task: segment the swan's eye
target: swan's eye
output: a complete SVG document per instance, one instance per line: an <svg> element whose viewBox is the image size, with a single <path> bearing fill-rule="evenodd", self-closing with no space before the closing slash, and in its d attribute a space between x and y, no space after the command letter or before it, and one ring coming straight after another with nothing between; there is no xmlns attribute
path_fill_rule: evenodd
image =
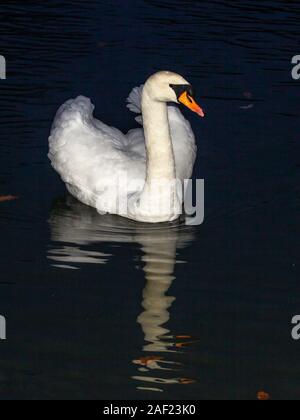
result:
<svg viewBox="0 0 300 420"><path fill-rule="evenodd" d="M187 90L188 95L192 98L196 95L194 95L194 91L192 87L192 86L189 86Z"/></svg>
<svg viewBox="0 0 300 420"><path fill-rule="evenodd" d="M192 99L193 95L193 90L191 86L192 85L182 85L170 84L169 86L173 89L178 99L179 98L183 95L182 94L186 92Z"/></svg>

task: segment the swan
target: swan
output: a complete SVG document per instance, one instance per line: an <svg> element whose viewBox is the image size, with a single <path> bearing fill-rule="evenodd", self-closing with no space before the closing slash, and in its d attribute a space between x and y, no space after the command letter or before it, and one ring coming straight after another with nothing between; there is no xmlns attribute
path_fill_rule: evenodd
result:
<svg viewBox="0 0 300 420"><path fill-rule="evenodd" d="M195 101L191 84L180 75L169 71L161 71L151 76L144 85L134 88L127 99L129 109L135 113L140 114L136 119L143 127L131 130L126 135L117 129L106 125L93 117L94 107L89 98L81 96L68 101L60 107L54 120L49 139L49 155L52 165L65 183L69 193L86 205L96 208L100 214L108 213L125 217L136 221L148 223L157 223L175 221L182 213L182 182L191 177L197 151L194 134L189 123L183 116L178 107L168 105L169 102L180 103L204 118L204 111Z"/></svg>

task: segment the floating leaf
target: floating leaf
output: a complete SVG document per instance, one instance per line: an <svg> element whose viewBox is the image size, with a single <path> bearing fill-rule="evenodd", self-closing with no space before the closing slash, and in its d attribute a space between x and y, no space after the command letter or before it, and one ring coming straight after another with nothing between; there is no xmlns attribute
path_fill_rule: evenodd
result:
<svg viewBox="0 0 300 420"><path fill-rule="evenodd" d="M182 348L187 347L193 344L199 343L199 340L192 340L194 341L183 342L175 343L175 347L178 348Z"/></svg>
<svg viewBox="0 0 300 420"><path fill-rule="evenodd" d="M142 357L134 361L135 364L139 364L144 366L148 366L150 364L154 362L157 362L163 360L163 357L155 356L149 356L147 357Z"/></svg>
<svg viewBox="0 0 300 420"><path fill-rule="evenodd" d="M196 381L192 379L186 378L180 378L179 383L183 385L187 385L196 383Z"/></svg>
<svg viewBox="0 0 300 420"><path fill-rule="evenodd" d="M18 199L18 197L16 196L10 195L6 195L8 196L0 196L0 202L5 202L12 201Z"/></svg>
<svg viewBox="0 0 300 420"><path fill-rule="evenodd" d="M191 339L192 337L188 335L180 335L176 336L176 339Z"/></svg>
<svg viewBox="0 0 300 420"><path fill-rule="evenodd" d="M263 391L259 391L257 395L257 399L261 401L265 401L270 400L270 395L267 393Z"/></svg>
<svg viewBox="0 0 300 420"><path fill-rule="evenodd" d="M177 348L182 348L187 346L191 343L176 343L175 346Z"/></svg>

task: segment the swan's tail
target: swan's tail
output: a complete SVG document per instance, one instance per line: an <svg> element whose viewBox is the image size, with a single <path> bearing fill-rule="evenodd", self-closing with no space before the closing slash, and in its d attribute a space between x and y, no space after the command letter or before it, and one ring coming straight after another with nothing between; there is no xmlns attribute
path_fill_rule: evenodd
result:
<svg viewBox="0 0 300 420"><path fill-rule="evenodd" d="M75 99L69 100L62 105L57 112L51 129L51 134L49 138L49 157L53 162L53 159L58 150L65 144L66 138L63 134L69 129L78 125L88 123L92 118L94 107L89 98L80 96Z"/></svg>
<svg viewBox="0 0 300 420"><path fill-rule="evenodd" d="M138 114L142 114L142 104L141 106L142 98L142 94L144 85L140 85L142 86L136 87L134 88L127 99L127 106L129 109L131 111ZM142 118L143 117L139 116L135 120L142 124Z"/></svg>
<svg viewBox="0 0 300 420"><path fill-rule="evenodd" d="M69 125L76 121L77 123L80 119L83 123L91 119L93 114L94 109L94 105L91 103L90 99L83 96L79 96L75 99L69 100L62 105L58 110L53 123L52 127L52 131L59 127Z"/></svg>

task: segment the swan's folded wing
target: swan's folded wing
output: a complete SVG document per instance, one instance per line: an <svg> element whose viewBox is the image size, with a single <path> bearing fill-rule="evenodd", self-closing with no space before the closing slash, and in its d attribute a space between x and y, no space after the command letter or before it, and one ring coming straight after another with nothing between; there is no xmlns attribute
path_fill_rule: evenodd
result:
<svg viewBox="0 0 300 420"><path fill-rule="evenodd" d="M127 106L130 110L131 111L135 113L141 114L142 110L141 109L142 94L144 85L140 85L139 87L135 87L131 92L128 98L127 99Z"/></svg>
<svg viewBox="0 0 300 420"><path fill-rule="evenodd" d="M103 194L109 195L109 186L118 180L126 177L143 178L145 174L145 164L143 160L131 155L128 149L128 139L119 130L112 128L93 118L93 112L94 108L89 99L82 97L66 102L59 110L52 128L49 140L49 157L53 166L68 186L72 186L72 193L83 202L96 207L95 200L101 201Z"/></svg>
<svg viewBox="0 0 300 420"><path fill-rule="evenodd" d="M128 132L127 137L129 145L128 147L131 153L140 156L144 159L146 159L146 148L145 143L144 132L143 128L136 128L138 129L133 129Z"/></svg>
<svg viewBox="0 0 300 420"><path fill-rule="evenodd" d="M69 128L85 128L90 130L91 134L95 134L101 137L105 136L107 141L111 142L115 146L121 148L126 147L126 136L119 130L113 127L107 125L93 117L94 108L95 108L90 99L83 96L80 96L75 99L68 100L58 110L53 123L51 131L51 136L61 133ZM64 136L60 136L61 142Z"/></svg>
<svg viewBox="0 0 300 420"><path fill-rule="evenodd" d="M141 106L142 100L142 96L144 85L140 85L142 86L136 87L134 88L127 99L127 108L131 111L137 114L142 114L142 104ZM141 124L142 126L142 115L139 115L139 116L135 118L137 122Z"/></svg>

